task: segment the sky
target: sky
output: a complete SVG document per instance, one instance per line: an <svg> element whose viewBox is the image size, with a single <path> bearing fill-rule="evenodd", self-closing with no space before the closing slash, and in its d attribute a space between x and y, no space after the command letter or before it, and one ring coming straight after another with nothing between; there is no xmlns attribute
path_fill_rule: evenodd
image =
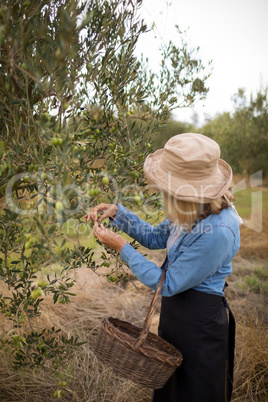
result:
<svg viewBox="0 0 268 402"><path fill-rule="evenodd" d="M218 113L233 112L232 96L241 88L245 88L248 98L262 88L268 86L268 0L143 0L143 6L139 12L149 29L154 21L157 28L157 39L153 33L142 34L136 51L143 54L155 63L158 55L158 46L161 41L166 42L171 39L178 38L174 27L176 23L182 31L187 30L186 39L190 48L201 47L197 55L206 66L212 60L212 73L207 82L209 92L205 101L200 101L192 108L177 109L174 113L174 119L191 123L193 121L194 113L198 113L199 125L203 124L207 119L212 118Z"/></svg>

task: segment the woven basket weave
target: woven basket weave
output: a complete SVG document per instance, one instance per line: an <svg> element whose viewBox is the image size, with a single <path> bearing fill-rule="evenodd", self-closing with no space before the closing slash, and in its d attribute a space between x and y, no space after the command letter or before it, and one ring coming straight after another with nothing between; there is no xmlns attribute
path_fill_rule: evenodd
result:
<svg viewBox="0 0 268 402"><path fill-rule="evenodd" d="M149 330L156 307L157 302L165 277L166 271L163 270L158 287L154 295L142 328L137 327L127 322L111 317L104 319L101 326L95 350L95 354L101 362L111 367L115 373L147 387L157 389L163 387L166 382L175 370L181 363L183 358L181 353L172 345L160 337L148 331Z"/></svg>

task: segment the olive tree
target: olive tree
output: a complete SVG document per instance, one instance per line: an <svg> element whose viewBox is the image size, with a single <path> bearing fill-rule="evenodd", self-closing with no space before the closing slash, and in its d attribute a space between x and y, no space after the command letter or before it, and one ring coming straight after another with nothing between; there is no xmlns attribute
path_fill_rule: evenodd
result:
<svg viewBox="0 0 268 402"><path fill-rule="evenodd" d="M148 205L157 206L159 202L146 188L143 172L143 162L151 147L151 138L169 119L173 108L185 106L207 94L205 70L195 51L188 49L179 31L177 42L169 42L161 47L162 60L157 73L151 71L147 62L137 58L135 48L140 35L146 35L147 29L145 22L139 16L140 0L24 0L0 0L0 188L1 194L0 225L0 278L8 287L10 293L0 295L0 310L13 324L13 330L0 338L2 347L9 347L14 353L14 366L19 367L51 364L55 369L63 361L67 353L81 344L79 339L59 337L59 329L52 328L36 329L35 320L40 313L44 296L53 298L54 303L69 303L74 283L72 272L83 265L95 271L102 266L108 267L112 262L116 273L116 280L128 280L116 252L106 249L99 260L94 259L94 250L81 242L80 229L91 231L83 218L88 209L102 201L111 202L122 202L141 209ZM58 275L52 275L54 265L61 267ZM51 271L45 278L43 273L45 268Z"/></svg>

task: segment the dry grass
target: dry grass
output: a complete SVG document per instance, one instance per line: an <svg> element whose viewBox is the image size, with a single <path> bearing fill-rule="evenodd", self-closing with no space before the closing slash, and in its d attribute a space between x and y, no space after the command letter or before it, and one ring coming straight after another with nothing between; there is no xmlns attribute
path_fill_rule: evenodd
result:
<svg viewBox="0 0 268 402"><path fill-rule="evenodd" d="M63 389L67 392L63 400L80 402L93 401L100 402L151 401L151 390L136 385L129 381L116 377L112 371L98 362L94 355L94 347L99 326L103 318L112 315L141 326L152 296L152 292L135 280L136 289L130 282L125 288L110 283L88 270L80 269L75 291L77 295L70 305L53 305L50 296L45 298L41 316L35 325L39 327L50 327L54 325L61 328L64 334L71 335L77 335L86 342L81 348L73 353L66 362L66 367L54 373L50 371L27 370L15 373L10 367L10 357L1 355L0 374L0 402L20 402L51 401L56 399L52 396L59 381L67 381L67 386ZM228 299L236 317L237 323L236 357L234 393L233 401L243 401L252 402L267 400L268 378L268 334L265 325L266 318L261 313L260 307L265 301L261 296L246 292L235 293L233 284L230 284ZM157 329L157 316L152 331ZM239 258L234 265L241 265Z"/></svg>
<svg viewBox="0 0 268 402"><path fill-rule="evenodd" d="M67 392L63 400L74 401L112 401L116 402L131 401L149 401L151 397L151 391L136 385L129 381L116 377L112 371L98 362L94 354L94 347L99 325L104 317L114 316L141 326L153 293L137 283L139 291L129 282L127 289L107 283L106 279L100 279L97 275L86 269L80 269L75 291L77 294L70 305L53 305L50 296L46 297L43 303L41 316L35 324L35 329L54 326L62 329L63 333L67 335L78 335L80 339L86 342L81 348L73 353L66 362L66 367L54 373L49 369L45 371L29 370L15 372L10 368L11 356L0 356L0 400L4 402L19 402L49 401L55 400L53 395L59 381L67 381L67 386L63 389ZM1 328L11 329L11 324L6 320Z"/></svg>
<svg viewBox="0 0 268 402"><path fill-rule="evenodd" d="M253 317L252 317L243 323L238 318L237 333L236 362L235 379L233 401L246 401L251 402L264 401L268 401L268 340L267 327L264 326L262 322Z"/></svg>
<svg viewBox="0 0 268 402"><path fill-rule="evenodd" d="M263 228L262 232L258 233L255 232L243 225L242 224L241 231L241 246L239 251L239 255L243 256L245 258L250 258L248 259L257 258L268 259L268 209L263 218Z"/></svg>
<svg viewBox="0 0 268 402"><path fill-rule="evenodd" d="M83 347L80 351L73 356L68 362L65 370L54 375L48 375L48 372L35 372L28 370L24 372L15 373L10 369L10 365L1 362L0 375L0 398L1 402L20 402L25 401L29 402L44 401L54 401L53 394L57 387L58 382L60 378L67 382L67 386L63 389L67 392L63 400L70 401L84 402L93 401L115 402L136 401L145 402L151 399L149 391L138 386L128 381L116 377L111 370L100 366L92 351L89 347Z"/></svg>
<svg viewBox="0 0 268 402"><path fill-rule="evenodd" d="M235 361L234 384L234 391L232 401L263 402L268 400L268 342L267 299L259 295L255 295L249 292L243 298L231 289L229 299L236 321L236 338Z"/></svg>

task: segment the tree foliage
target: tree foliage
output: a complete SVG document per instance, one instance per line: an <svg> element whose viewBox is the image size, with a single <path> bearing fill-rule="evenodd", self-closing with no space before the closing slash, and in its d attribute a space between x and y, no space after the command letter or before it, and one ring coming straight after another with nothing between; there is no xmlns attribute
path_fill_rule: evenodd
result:
<svg viewBox="0 0 268 402"><path fill-rule="evenodd" d="M76 339L59 338L58 330L50 329L37 332L34 319L40 314L44 295L53 297L54 303L69 303L74 283L72 272L83 265L95 271L101 266L113 265L118 280L127 280L126 274L120 270L121 264L116 253L106 248L98 262L94 257L94 250L81 243L80 229L85 227L82 217L93 206L104 200L108 202L123 202L133 206L136 201L141 209L146 204L158 205L147 190L142 170L144 159L151 150L151 139L169 119L173 108L187 105L206 95L204 67L193 51L188 49L184 41L163 45L161 50L163 58L157 74L152 72L145 61L136 59L135 49L139 36L146 33L147 27L138 16L142 1L74 0L0 0L0 189L6 198L1 200L0 221L0 278L7 284L10 291L8 295L0 295L1 314L5 315L13 325L13 330L1 338L3 348L9 346L14 353L14 366L36 365L45 366L47 359L55 369L66 354L81 343ZM58 275L49 274L44 280L43 268L52 269L55 265L61 267ZM76 228L72 231L66 231L69 222Z"/></svg>
<svg viewBox="0 0 268 402"><path fill-rule="evenodd" d="M201 132L206 135L210 136L220 144L222 158L229 162L235 173L253 174L257 171L262 170L265 176L268 172L268 162L267 158L268 152L268 89L258 91L256 95L252 95L248 101L244 89L240 89L237 94L233 97L235 109L234 113L222 113L202 127Z"/></svg>
<svg viewBox="0 0 268 402"><path fill-rule="evenodd" d="M159 132L154 134L152 137L153 141L152 143L152 147L154 151L158 149L163 148L165 144L169 139L175 135L184 133L195 132L196 130L195 125L184 122L181 122L173 119L171 117L167 124L159 128Z"/></svg>

